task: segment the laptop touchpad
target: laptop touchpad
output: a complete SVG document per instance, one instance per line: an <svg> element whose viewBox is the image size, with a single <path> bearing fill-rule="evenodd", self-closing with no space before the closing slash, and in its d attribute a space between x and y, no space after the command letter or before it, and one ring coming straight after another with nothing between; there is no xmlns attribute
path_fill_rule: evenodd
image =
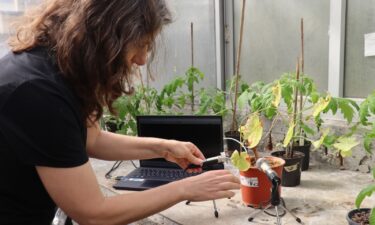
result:
<svg viewBox="0 0 375 225"><path fill-rule="evenodd" d="M142 186L151 188L154 187L160 186L166 184L170 182L168 181L152 180L146 180L142 185Z"/></svg>

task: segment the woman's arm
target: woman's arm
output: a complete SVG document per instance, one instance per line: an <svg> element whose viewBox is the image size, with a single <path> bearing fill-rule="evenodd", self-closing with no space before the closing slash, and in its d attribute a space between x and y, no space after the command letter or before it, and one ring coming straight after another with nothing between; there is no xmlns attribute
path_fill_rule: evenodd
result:
<svg viewBox="0 0 375 225"><path fill-rule="evenodd" d="M195 145L189 142L183 142L172 140L168 140L156 138L142 137L137 137L122 135L100 130L99 126L96 122L95 126L92 126L87 129L87 151L90 157L107 160L124 160L137 159L160 158L160 157L165 158L170 161L175 162L184 168L190 163L200 164L204 158L203 154L200 151Z"/></svg>
<svg viewBox="0 0 375 225"><path fill-rule="evenodd" d="M56 204L74 220L83 225L98 225L127 224L156 213L184 200L199 201L231 197L235 194L230 189L239 189L239 180L227 171L223 170L213 171L207 172L197 176L185 179L145 191L108 197L104 197L101 192L95 176L89 162L84 165L72 168L63 168L37 167L37 171L46 189Z"/></svg>

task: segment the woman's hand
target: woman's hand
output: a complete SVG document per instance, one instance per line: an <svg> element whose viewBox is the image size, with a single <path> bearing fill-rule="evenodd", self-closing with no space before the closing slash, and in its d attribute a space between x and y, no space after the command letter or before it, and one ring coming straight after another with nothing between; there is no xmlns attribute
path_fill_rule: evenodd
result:
<svg viewBox="0 0 375 225"><path fill-rule="evenodd" d="M222 198L229 198L234 196L236 194L230 190L240 189L240 183L239 179L232 174L226 170L212 170L196 176L190 177L176 182L180 185L179 190L183 196L183 200L196 201L201 201L212 200Z"/></svg>
<svg viewBox="0 0 375 225"><path fill-rule="evenodd" d="M201 151L192 143L190 142L184 142L173 140L166 140L163 144L164 147L163 156L166 160L173 162L179 165L183 169L187 168L189 164L201 165L203 161L205 158ZM202 169L189 169L188 172L198 172Z"/></svg>

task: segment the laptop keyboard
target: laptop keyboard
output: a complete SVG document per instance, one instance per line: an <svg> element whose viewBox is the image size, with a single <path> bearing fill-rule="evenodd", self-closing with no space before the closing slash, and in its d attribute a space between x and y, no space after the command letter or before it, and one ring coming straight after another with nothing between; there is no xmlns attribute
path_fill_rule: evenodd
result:
<svg viewBox="0 0 375 225"><path fill-rule="evenodd" d="M160 180L158 179L167 180L171 180L171 181L175 180L179 180L187 177L194 176L199 174L201 173L188 173L181 169L174 169L154 168L146 168L142 167L144 168L139 168L131 173L126 177L145 179L155 179Z"/></svg>

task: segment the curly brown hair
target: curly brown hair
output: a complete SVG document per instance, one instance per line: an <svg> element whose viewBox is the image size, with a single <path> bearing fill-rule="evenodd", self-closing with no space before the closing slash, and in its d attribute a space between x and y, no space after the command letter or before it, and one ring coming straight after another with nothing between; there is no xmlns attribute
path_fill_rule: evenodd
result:
<svg viewBox="0 0 375 225"><path fill-rule="evenodd" d="M171 21L171 15L164 0L49 0L30 16L26 18L27 22L17 28L16 35L11 38L9 43L13 52L22 52L41 46L46 47L52 52L63 75L81 101L83 118L90 118L94 115L95 122L103 115L103 107L107 106L110 112L115 113L112 104L122 94L130 94L133 90L130 77L131 65L127 65L125 57L130 47L138 45L145 38L151 41L149 50L153 53L155 37L161 30L163 26Z"/></svg>

